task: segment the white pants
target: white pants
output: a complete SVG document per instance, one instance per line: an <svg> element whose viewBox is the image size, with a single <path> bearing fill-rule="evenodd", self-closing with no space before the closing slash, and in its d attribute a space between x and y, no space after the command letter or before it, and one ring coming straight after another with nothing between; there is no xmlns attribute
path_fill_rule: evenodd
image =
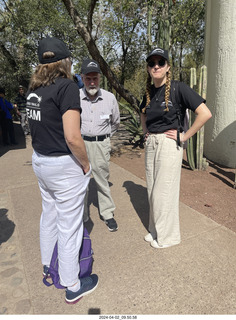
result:
<svg viewBox="0 0 236 320"><path fill-rule="evenodd" d="M145 153L146 176L148 196L150 208L149 219L149 231L160 246L171 246L180 243L179 212L179 197L180 181L183 152L183 147L178 147L175 140L167 138L165 134L150 134L146 142Z"/></svg>
<svg viewBox="0 0 236 320"><path fill-rule="evenodd" d="M43 265L49 265L56 241L58 241L58 249L59 271L61 285L68 287L74 285L78 280L78 275L80 270L78 260L79 251L81 246L83 233L83 217L84 199L86 191L90 178L91 170L85 176L80 165L72 155L68 155L57 157L49 157L38 154L34 151L32 158L33 169L37 177L42 199L42 211L40 223L40 239L41 259Z"/></svg>
<svg viewBox="0 0 236 320"><path fill-rule="evenodd" d="M108 180L109 178L109 165L111 146L110 142L110 138L107 138L103 141L96 141L92 142L84 140L89 160L91 164L92 168L92 173L97 186L98 197L98 201L100 214L103 218L105 220L109 219L113 217L113 213L115 209L115 205L112 198ZM89 217L88 199L88 194L89 190L88 189L85 199L84 218L85 220Z"/></svg>

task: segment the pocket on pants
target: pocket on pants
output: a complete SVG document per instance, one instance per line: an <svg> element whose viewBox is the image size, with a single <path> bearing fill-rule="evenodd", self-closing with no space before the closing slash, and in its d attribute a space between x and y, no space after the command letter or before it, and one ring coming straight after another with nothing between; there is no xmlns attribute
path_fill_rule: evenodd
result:
<svg viewBox="0 0 236 320"><path fill-rule="evenodd" d="M90 163L90 168L88 172L85 174L83 174L87 177L91 177L90 176L92 172L92 168Z"/></svg>

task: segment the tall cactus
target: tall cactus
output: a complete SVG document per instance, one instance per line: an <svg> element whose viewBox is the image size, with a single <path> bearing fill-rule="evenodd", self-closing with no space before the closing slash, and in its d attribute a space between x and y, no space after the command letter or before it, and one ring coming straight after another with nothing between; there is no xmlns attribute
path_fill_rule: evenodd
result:
<svg viewBox="0 0 236 320"><path fill-rule="evenodd" d="M158 35L159 33L158 40L158 44L159 46L168 50L169 50L170 45L171 33L171 23L172 13L173 0L169 0L164 2L161 19L158 22L159 27L158 28Z"/></svg>
<svg viewBox="0 0 236 320"><path fill-rule="evenodd" d="M204 125L197 133L197 142L196 155L196 159L197 169L200 170L205 170L207 166L207 164L206 160L203 156L204 140ZM205 99L206 99L207 83L207 67L202 65L200 75L199 91L199 95L200 95Z"/></svg>
<svg viewBox="0 0 236 320"><path fill-rule="evenodd" d="M192 170L205 170L207 166L207 164L206 160L203 156L204 136L204 127L202 127L195 135L188 140L187 149L187 158L190 166ZM205 100L206 98L207 80L207 67L202 65L200 75L199 89L199 93ZM190 72L190 87L193 88L196 83L196 69L191 67ZM189 113L189 126L191 126L194 121L195 116L193 112L191 110Z"/></svg>
<svg viewBox="0 0 236 320"><path fill-rule="evenodd" d="M152 46L151 30L152 26L152 5L150 0L147 1L148 8L148 12L147 16L148 14L147 27L147 32L148 38L147 45L148 53L151 50Z"/></svg>
<svg viewBox="0 0 236 320"><path fill-rule="evenodd" d="M186 153L187 151L187 157L189 165L192 170L195 170L196 168L195 164L196 160L195 161L196 156L195 152L196 144L196 140L195 136L194 136L190 138L187 143L187 148ZM196 68L191 68L190 71L190 87L193 88L196 84ZM193 112L190 109L189 112L189 127L191 126L194 121L195 116Z"/></svg>

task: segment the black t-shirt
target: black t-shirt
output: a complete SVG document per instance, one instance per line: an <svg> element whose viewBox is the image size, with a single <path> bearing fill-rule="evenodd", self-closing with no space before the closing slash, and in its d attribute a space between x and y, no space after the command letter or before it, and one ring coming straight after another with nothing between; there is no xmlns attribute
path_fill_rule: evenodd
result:
<svg viewBox="0 0 236 320"><path fill-rule="evenodd" d="M205 103L205 100L186 84L182 82L172 81L171 84L171 91L168 105L169 111L163 111L166 109L165 98L165 84L159 88L155 88L153 84L151 87L151 100L150 104L146 107L146 125L149 132L154 133L162 133L170 129L177 129L179 124L177 116L177 108L176 103L180 106L181 117L181 121L183 121L187 108L194 112L201 103ZM140 113L146 104L146 95L145 95L140 106Z"/></svg>
<svg viewBox="0 0 236 320"><path fill-rule="evenodd" d="M26 109L32 137L32 145L35 151L43 155L50 156L59 156L71 154L71 152L66 143L63 129L62 116L68 109L78 109L81 113L79 88L75 82L69 79L63 78L58 78L55 83L45 87L41 86L34 91L27 92L27 100Z"/></svg>

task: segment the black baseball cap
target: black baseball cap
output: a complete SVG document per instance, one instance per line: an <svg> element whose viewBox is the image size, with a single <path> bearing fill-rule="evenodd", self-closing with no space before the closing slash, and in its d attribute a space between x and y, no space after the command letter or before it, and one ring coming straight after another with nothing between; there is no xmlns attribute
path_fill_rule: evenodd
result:
<svg viewBox="0 0 236 320"><path fill-rule="evenodd" d="M82 74L87 74L93 72L101 73L100 67L98 63L98 62L94 61L96 60L90 59L85 59L82 64L81 71Z"/></svg>
<svg viewBox="0 0 236 320"><path fill-rule="evenodd" d="M148 55L146 59L147 62L151 56L160 56L167 60L168 61L169 61L168 50L165 50L161 48L154 48Z"/></svg>
<svg viewBox="0 0 236 320"><path fill-rule="evenodd" d="M71 52L68 49L66 45L63 41L58 39L54 37L47 37L40 40L38 48L38 54L39 62L42 64L53 63L71 56ZM48 58L47 59L43 58L43 54L48 51L52 52L56 55L54 57Z"/></svg>

